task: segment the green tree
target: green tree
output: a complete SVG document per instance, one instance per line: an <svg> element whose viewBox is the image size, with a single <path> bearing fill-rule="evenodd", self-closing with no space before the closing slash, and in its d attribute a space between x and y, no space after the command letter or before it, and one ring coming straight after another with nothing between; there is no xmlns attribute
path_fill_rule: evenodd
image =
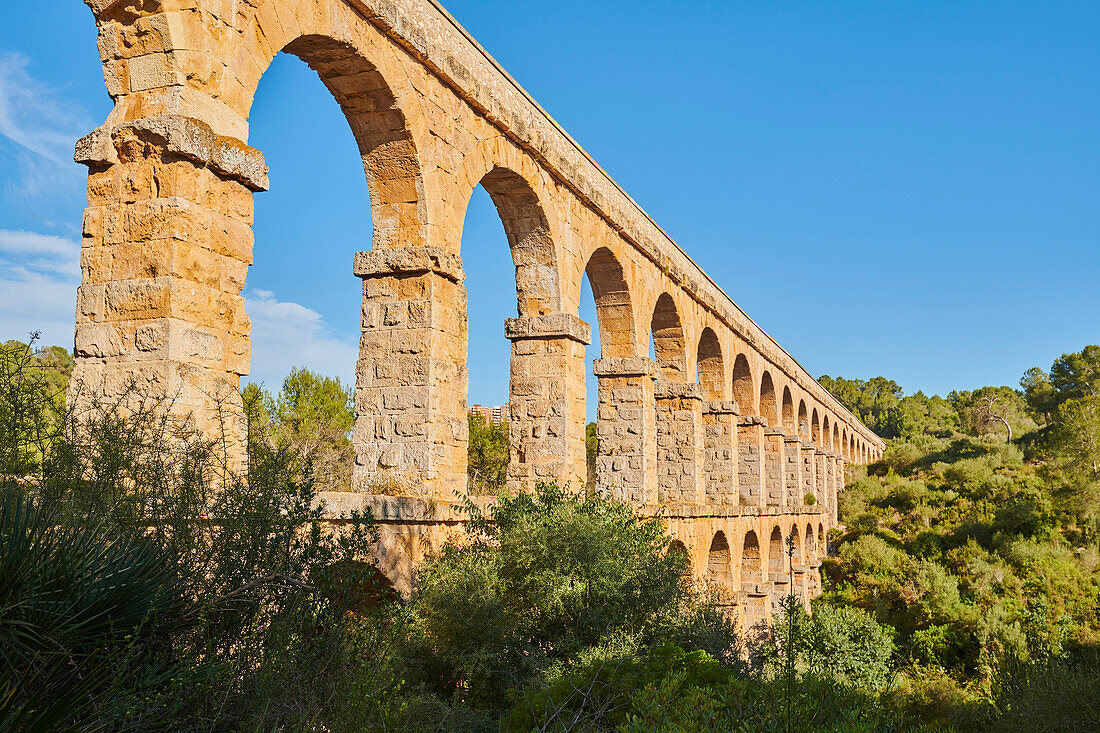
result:
<svg viewBox="0 0 1100 733"><path fill-rule="evenodd" d="M50 441L60 427L65 405L65 393L74 362L68 351L60 347L36 348L38 333L32 333L26 343L12 340L0 345L0 424L5 428L0 433L0 478L21 478L37 473Z"/></svg>
<svg viewBox="0 0 1100 733"><path fill-rule="evenodd" d="M468 414L468 481L470 492L474 494L491 494L503 489L506 483L509 458L509 423L488 423L480 413L473 412Z"/></svg>
<svg viewBox="0 0 1100 733"><path fill-rule="evenodd" d="M596 464L599 451L599 440L597 436L597 425L594 421L586 425L585 439L586 451L586 465L587 469L586 488L590 490L594 490L596 485Z"/></svg>
<svg viewBox="0 0 1100 733"><path fill-rule="evenodd" d="M1013 436L1034 429L1036 425L1029 415L1030 409L1023 395L1019 391L1007 386L996 387L988 386L972 391L952 391L947 398L955 408L962 428L969 434L980 437L992 435L1004 435L1007 442L1011 442Z"/></svg>
<svg viewBox="0 0 1100 733"><path fill-rule="evenodd" d="M892 628L881 625L864 609L847 606L835 606L817 600L813 605L813 613L808 615L800 603L793 604L793 612L780 615L771 628L764 630L754 649L758 663L768 668L772 675L781 673L781 663L786 657L787 638L792 639L795 647L793 658L795 669L800 673L819 678L830 678L839 683L874 691L884 689L891 679L895 651Z"/></svg>
<svg viewBox="0 0 1100 733"><path fill-rule="evenodd" d="M731 626L710 606L701 606L684 574L684 560L679 553L668 553L670 539L662 519L637 517L629 505L570 493L553 486L539 486L535 493L502 498L488 517L474 511L466 536L449 544L422 567L419 585L410 603L411 623L409 647L399 653L409 667L401 676L447 700L456 697L476 709L499 710L507 703L500 691L535 683L549 673L595 658L628 655L668 640L692 649L704 646L719 655L732 651L735 635Z"/></svg>
<svg viewBox="0 0 1100 733"><path fill-rule="evenodd" d="M1048 443L1050 448L1052 469L1066 485L1075 511L1090 517L1098 516L1097 505L1100 501L1100 394L1067 400L1058 407L1055 420L1055 427Z"/></svg>
<svg viewBox="0 0 1100 733"><path fill-rule="evenodd" d="M278 394L273 396L259 386L249 383L241 392L253 428L275 441L290 445L308 457L316 487L322 491L347 491L351 489L351 470L354 460L350 436L354 423L352 387L342 384L338 378L322 376L304 368L294 368L286 377Z"/></svg>
<svg viewBox="0 0 1100 733"><path fill-rule="evenodd" d="M899 408L904 392L900 385L893 381L881 376L865 380L854 380L824 375L817 380L871 429L882 437L889 438L896 437L896 419L892 414Z"/></svg>
<svg viewBox="0 0 1100 733"><path fill-rule="evenodd" d="M911 438L921 435L948 436L959 429L958 415L954 407L946 400L938 396L927 397L923 392L919 391L912 395L905 396L896 408L887 413L886 424L882 430L883 434L903 438Z"/></svg>
<svg viewBox="0 0 1100 733"><path fill-rule="evenodd" d="M1023 389L1025 400L1034 418L1042 421L1044 425L1049 424L1056 409L1059 401L1058 393L1051 382L1047 373L1038 367L1030 367L1020 379L1020 385Z"/></svg>
<svg viewBox="0 0 1100 733"><path fill-rule="evenodd" d="M1050 380L1054 388L1058 393L1059 402L1100 393L1100 346L1088 345L1079 352L1064 354L1053 362L1050 372Z"/></svg>

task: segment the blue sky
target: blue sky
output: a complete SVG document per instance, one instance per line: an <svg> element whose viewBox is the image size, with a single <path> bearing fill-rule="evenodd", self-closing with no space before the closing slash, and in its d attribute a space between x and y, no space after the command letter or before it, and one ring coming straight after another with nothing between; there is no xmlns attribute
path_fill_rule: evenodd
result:
<svg viewBox="0 0 1100 733"><path fill-rule="evenodd" d="M910 391L940 392L989 384L1015 384L1023 370L1100 340L1100 48L1100 2L694 2L675 5L656 1L544 3L450 0L448 9L738 303L814 375L891 376ZM360 283L351 273L351 254L370 247L369 204L354 142L338 108L313 73L295 58L279 56L263 80L253 110L250 143L264 152L271 167L271 190L256 197L256 260L245 290L255 329L253 378L274 387L295 363L350 379L356 354ZM5 7L0 32L0 339L41 328L47 342L71 345L79 224L84 201L84 170L71 162L72 141L102 122L108 112L90 11L76 0ZM487 196L478 190L470 206L462 241L470 293L471 403L501 404L507 397L508 347L501 322L516 308L504 233Z"/></svg>

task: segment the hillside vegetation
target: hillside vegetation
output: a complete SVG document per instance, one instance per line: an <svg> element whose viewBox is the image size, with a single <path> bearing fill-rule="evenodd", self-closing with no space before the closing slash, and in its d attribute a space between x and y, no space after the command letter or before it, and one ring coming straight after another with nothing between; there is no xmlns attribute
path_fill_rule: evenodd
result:
<svg viewBox="0 0 1100 733"><path fill-rule="evenodd" d="M904 394L897 384L881 377L865 381L825 377L820 381L889 442L882 459L849 484L838 500L843 531L835 533L822 605L864 608L893 635L898 652L896 697L905 705L934 718L965 718L989 702L1012 721L1063 731L1076 719L1084 730L1100 727L1100 675L1096 654L1100 626L1100 347L1092 346L1058 358L1049 370L1029 369L1018 388L996 387L950 393L946 398ZM1039 723L1027 717L1029 704L1043 711ZM1016 689L1026 679L1026 695Z"/></svg>
<svg viewBox="0 0 1100 733"><path fill-rule="evenodd" d="M327 531L317 493L347 486L349 390L337 381L297 369L275 394L246 386L249 466L244 476L228 470L217 443L169 415L170 402L130 392L137 410L103 403L75 416L61 399L72 363L66 350L11 342L0 348L0 706L0 731L39 730L761 731L1100 730L1100 570L1097 492L1100 462L1100 348L1065 355L1048 371L1030 370L1019 389L1000 387L938 397L907 395L889 380L821 380L890 442L882 461L850 478L825 567L825 592L808 616L793 599L771 627L732 629L711 591L693 584L660 521L636 517L627 505L547 485L520 497L501 493L508 431L473 421L471 472L479 491L499 493L497 508L484 517L471 503L465 534L423 563L418 590L407 600L388 593L370 556L378 533L370 515L348 516L340 534Z"/></svg>

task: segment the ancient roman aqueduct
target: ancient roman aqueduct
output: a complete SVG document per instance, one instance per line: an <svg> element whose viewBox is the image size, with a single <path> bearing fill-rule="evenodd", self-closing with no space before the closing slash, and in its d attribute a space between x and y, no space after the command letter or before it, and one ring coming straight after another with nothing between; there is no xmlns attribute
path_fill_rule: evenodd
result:
<svg viewBox="0 0 1100 733"><path fill-rule="evenodd" d="M115 106L106 123L78 143L76 159L90 168L76 329L77 381L102 396L118 395L129 382L177 396L176 407L207 427L239 402L238 379L250 371L250 323L241 293L253 254L253 194L268 187L263 155L247 145L250 105L262 74L279 51L297 55L314 69L342 107L360 149L370 193L374 249L354 256L354 274L363 279L361 348L356 383L355 479L365 492L325 497L336 510L369 504L384 524L383 564L406 588L411 565L462 519L455 500L466 492L466 297L460 241L467 203L479 183L489 192L503 221L516 271L517 316L504 324L511 346L511 481L518 486L545 479L578 486L585 479L585 347L592 329L577 317L582 277L587 272L595 297L602 355L591 367L598 378L598 490L632 503L642 512L662 511L698 576L715 581L751 621L790 588L812 595L847 464L876 458L885 446L734 304L434 0L86 0L95 16L106 84ZM797 541L794 577L788 576L782 543L792 532ZM370 494L381 477L402 496Z"/></svg>

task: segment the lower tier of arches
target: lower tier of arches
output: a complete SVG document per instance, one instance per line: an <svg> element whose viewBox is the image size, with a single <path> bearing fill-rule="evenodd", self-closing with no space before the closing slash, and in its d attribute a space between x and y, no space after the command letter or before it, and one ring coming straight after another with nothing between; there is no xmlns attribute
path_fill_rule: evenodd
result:
<svg viewBox="0 0 1100 733"><path fill-rule="evenodd" d="M720 603L747 628L772 616L783 598L792 594L807 604L821 592L820 565L827 552L827 534L835 524L822 508L734 507L719 509L686 505L669 505L660 510L672 540L670 551L685 553L687 569L696 585L716 591ZM348 493L322 493L328 516L334 518L369 509L379 524L380 539L377 559L382 570L398 592L407 595L415 586L417 565L463 528L468 516L459 504L414 498ZM494 500L490 497L473 497L472 502L484 511L490 508Z"/></svg>

